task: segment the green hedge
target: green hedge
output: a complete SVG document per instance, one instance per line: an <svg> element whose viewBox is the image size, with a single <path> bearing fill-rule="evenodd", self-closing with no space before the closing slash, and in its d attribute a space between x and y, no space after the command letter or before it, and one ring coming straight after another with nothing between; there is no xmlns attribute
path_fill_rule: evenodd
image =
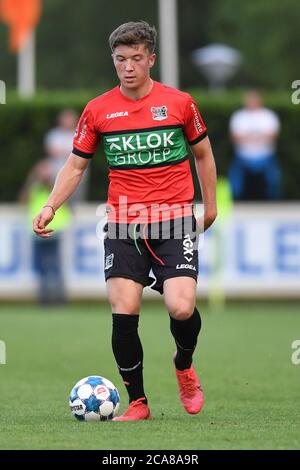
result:
<svg viewBox="0 0 300 470"><path fill-rule="evenodd" d="M0 201L15 201L20 189L29 171L36 161L44 156L43 139L46 132L54 126L57 113L64 107L72 107L81 112L87 101L101 92L81 91L75 93L61 92L40 92L33 101L21 101L14 95L8 95L6 105L0 105L0 149L1 155L0 190ZM283 177L283 198L287 200L300 199L299 183L300 179L300 135L299 131L300 105L292 105L289 93L278 93L265 96L266 104L279 114L282 126L278 147L278 155ZM209 130L209 134L213 147L219 174L226 174L232 158L232 148L228 134L228 123L231 113L240 107L241 92L228 93L217 96L212 95L196 90L189 90L198 104ZM107 191L107 170L104 156L100 146L91 166L92 167L89 193L90 200L105 200Z"/></svg>

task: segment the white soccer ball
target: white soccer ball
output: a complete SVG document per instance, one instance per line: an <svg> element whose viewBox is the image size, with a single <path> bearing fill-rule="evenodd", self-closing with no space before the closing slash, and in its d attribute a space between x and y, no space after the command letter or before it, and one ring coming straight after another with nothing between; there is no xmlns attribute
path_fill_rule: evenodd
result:
<svg viewBox="0 0 300 470"><path fill-rule="evenodd" d="M106 421L112 419L117 413L120 403L120 399L118 391L112 382L103 377L94 375L83 378L77 382L72 389L70 394L69 403L73 416L81 421Z"/></svg>

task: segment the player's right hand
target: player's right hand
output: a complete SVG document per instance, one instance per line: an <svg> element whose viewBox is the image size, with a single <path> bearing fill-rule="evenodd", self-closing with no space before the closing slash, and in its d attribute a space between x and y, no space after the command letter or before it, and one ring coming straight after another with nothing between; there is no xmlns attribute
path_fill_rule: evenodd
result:
<svg viewBox="0 0 300 470"><path fill-rule="evenodd" d="M46 228L49 223L51 222L54 217L53 211L50 207L46 207L42 209L42 211L34 218L33 223L33 229L35 233L39 236L43 238L50 238L53 234L54 230L52 229Z"/></svg>

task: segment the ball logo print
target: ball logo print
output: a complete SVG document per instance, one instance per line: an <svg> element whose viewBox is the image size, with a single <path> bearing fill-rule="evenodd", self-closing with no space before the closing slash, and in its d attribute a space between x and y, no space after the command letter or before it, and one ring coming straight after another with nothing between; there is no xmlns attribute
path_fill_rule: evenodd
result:
<svg viewBox="0 0 300 470"><path fill-rule="evenodd" d="M110 393L109 389L106 387L101 385L101 386L95 388L94 393L97 399L105 400L109 397Z"/></svg>
<svg viewBox="0 0 300 470"><path fill-rule="evenodd" d="M81 421L107 421L112 419L116 414L118 410L120 402L120 399L118 391L111 381L101 376L94 375L83 378L75 384L71 391L69 399L69 405L72 413L75 418Z"/></svg>

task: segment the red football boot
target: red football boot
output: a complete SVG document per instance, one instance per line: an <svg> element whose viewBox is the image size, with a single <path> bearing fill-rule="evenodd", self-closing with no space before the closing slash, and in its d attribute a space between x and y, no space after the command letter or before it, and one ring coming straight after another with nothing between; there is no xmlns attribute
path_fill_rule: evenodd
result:
<svg viewBox="0 0 300 470"><path fill-rule="evenodd" d="M190 414L196 414L200 412L204 404L204 395L200 383L193 366L188 369L182 370L184 371L177 370L175 366L177 380L179 385L180 399L186 411Z"/></svg>
<svg viewBox="0 0 300 470"><path fill-rule="evenodd" d="M150 410L147 404L143 403L144 399L144 397L143 397L129 403L129 406L125 412L121 415L117 417L113 418L113 421L130 421L147 420L151 419Z"/></svg>

